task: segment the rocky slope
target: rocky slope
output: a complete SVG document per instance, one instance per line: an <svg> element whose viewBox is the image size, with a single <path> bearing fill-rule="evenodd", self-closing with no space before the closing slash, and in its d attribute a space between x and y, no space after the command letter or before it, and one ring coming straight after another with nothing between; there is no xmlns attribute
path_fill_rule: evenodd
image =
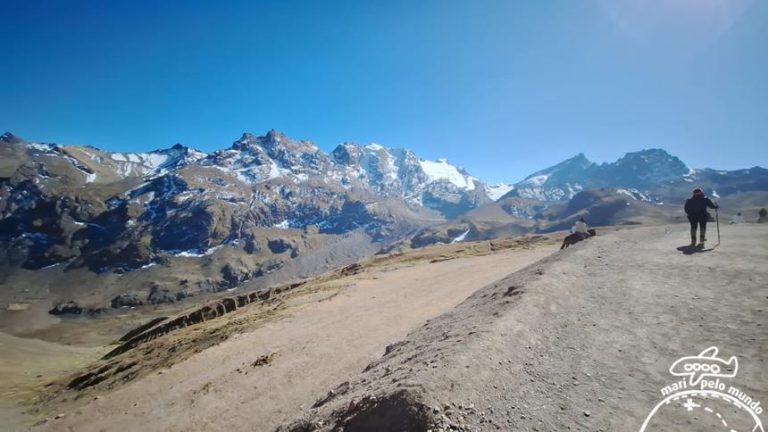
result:
<svg viewBox="0 0 768 432"><path fill-rule="evenodd" d="M743 170L729 171L722 171L710 169L692 169L678 158L661 149L650 149L629 153L612 163L597 164L590 161L582 153L576 156L552 167L536 172L514 186L514 190L506 196L516 196L544 201L568 200L582 190L602 188L611 188L624 190L634 195L643 195L651 201L659 203L680 199L680 197L688 195L693 186L704 186L709 194L715 191L721 195L755 190L768 191L768 170L758 167Z"/></svg>
<svg viewBox="0 0 768 432"><path fill-rule="evenodd" d="M261 137L246 132L229 147L208 154L180 145L145 153L108 153L93 147L31 143L7 133L0 137L0 284L0 303L29 304L41 299L50 300L50 312L97 314L115 308L176 301L199 292L226 290L250 280L275 283L350 263L404 237L411 247L563 229L582 215L595 225L671 220L692 184L701 184L734 202L745 193L756 205L768 189L768 170L757 167L738 171L692 170L677 158L657 149L630 153L612 164L594 164L581 155L533 174L516 185L488 185L445 160L424 161L409 150L343 143L327 155L310 141L295 141L274 130Z"/></svg>
<svg viewBox="0 0 768 432"><path fill-rule="evenodd" d="M731 242L694 259L674 248L684 241L685 226L644 228L599 237L554 255L477 291L453 310L413 330L408 337L387 347L382 357L317 398L316 403L278 431L407 431L582 430L636 431L666 394L659 390L680 379L669 373L672 363L680 357L695 355L710 346L719 346L726 356L739 357L738 375L720 379L749 395L751 400L765 400L767 376L764 370L766 343L761 325L767 303L761 288L768 280L768 272L758 264L768 257L765 227L754 224L727 227ZM670 401L650 423L654 431L722 430L722 424L729 424L729 430L764 430L743 410L695 393ZM716 408L718 415L708 415L701 404ZM684 404L686 399L696 401L697 413ZM738 277L748 271L751 278Z"/></svg>
<svg viewBox="0 0 768 432"><path fill-rule="evenodd" d="M405 336L411 328L454 307L478 288L551 253L555 246L548 239L536 237L446 246L375 258L289 286L251 292L244 290L219 295L216 301L168 314L166 310L148 316L114 335L124 341L111 355L112 346L93 356L91 362L79 364L69 374L45 375L41 400L29 414L38 420L49 419L39 426L51 430L71 429L82 431L107 429L156 430L269 430L292 418L298 406L311 407L316 396L379 357L386 345ZM125 324L112 316L97 320L89 320L79 325L91 330ZM6 375L0 367L0 394L7 388ZM33 374L39 361L25 369ZM53 420L60 412L66 416ZM113 343L108 337L101 343Z"/></svg>
<svg viewBox="0 0 768 432"><path fill-rule="evenodd" d="M768 226L759 223L723 226L724 242L713 250L686 250L686 224L615 230L553 254L553 244L510 240L449 245L381 257L284 291L237 292L193 311L152 322L126 334L123 352L54 374L46 373L36 388L41 397L26 423L38 422L32 430L98 431L103 429L261 431L527 431L540 430L636 431L665 395L659 391L684 377L670 375L670 365L681 357L696 355L712 345L720 348L722 358L738 356L738 375L719 379L757 400L766 401L766 342L764 328L766 301ZM649 431L723 430L718 418L702 409L686 412L685 398L670 401ZM702 395L690 395L694 403L716 409L735 431L756 430L743 409Z"/></svg>
<svg viewBox="0 0 768 432"><path fill-rule="evenodd" d="M108 153L93 147L65 146L27 142L7 132L0 137L0 280L7 288L0 293L0 301L23 304L39 297L54 299L51 313L102 313L107 302L117 307L178 300L199 291L216 291L271 274L315 250L333 251L328 246L352 235L357 241L344 240L341 261L332 252L325 259L309 258L308 267L289 265L294 278L356 260L375 251L371 245L397 239L414 230L491 201L480 181L443 160L435 162L422 160L409 150L394 150L375 145L342 144L329 155L309 141L295 141L274 130L261 137L246 133L228 148L207 154L180 145L145 153ZM82 305L70 301L88 296L77 285L110 287L124 274L132 273L131 282L121 280L122 290L105 289ZM44 287L24 294L15 288L45 279Z"/></svg>
<svg viewBox="0 0 768 432"><path fill-rule="evenodd" d="M569 229L577 219L584 217L590 225L601 226L636 224L655 224L685 221L682 205L694 186L702 186L710 196L721 203L720 215L725 222L739 211L750 221L755 220L758 212L768 201L768 170L760 167L730 171L707 169L691 169L679 159L659 148L630 153L613 163L595 164L580 154L559 164L532 174L522 181L512 186L499 185L495 191L510 189L493 202L470 210L462 215L444 223L425 228L397 246L421 247L433 244L486 239L528 232L543 233Z"/></svg>

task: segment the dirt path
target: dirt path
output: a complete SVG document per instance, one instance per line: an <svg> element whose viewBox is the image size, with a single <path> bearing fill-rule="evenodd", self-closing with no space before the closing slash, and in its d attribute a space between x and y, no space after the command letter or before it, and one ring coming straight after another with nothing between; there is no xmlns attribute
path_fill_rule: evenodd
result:
<svg viewBox="0 0 768 432"><path fill-rule="evenodd" d="M724 243L712 251L686 255L676 248L687 243L686 226L642 228L610 234L589 240L476 292L458 307L413 332L391 352L365 372L347 379L354 384L323 406L306 414L304 420L293 424L291 430L329 430L340 425L345 431L430 430L524 430L637 431L656 404L663 402L662 388L686 377L672 376L668 370L674 361L685 356L695 356L712 345L720 348L719 359L737 355L739 366L736 376L719 378L727 392L732 385L756 402L768 403L768 225L749 224L722 227ZM661 406L648 431L749 431L756 427L746 409L719 397L688 395Z"/></svg>
<svg viewBox="0 0 768 432"><path fill-rule="evenodd" d="M296 312L286 318L268 324L253 332L236 336L156 375L142 379L91 402L60 419L47 422L41 429L85 431L118 430L165 431L270 430L310 407L318 397L348 377L357 374L369 363L381 357L387 345L403 338L410 330L423 324L428 319L450 310L478 289L552 253L554 248L547 246L532 250L507 251L485 256L460 258L448 261L396 267L358 275L334 297L297 306Z"/></svg>

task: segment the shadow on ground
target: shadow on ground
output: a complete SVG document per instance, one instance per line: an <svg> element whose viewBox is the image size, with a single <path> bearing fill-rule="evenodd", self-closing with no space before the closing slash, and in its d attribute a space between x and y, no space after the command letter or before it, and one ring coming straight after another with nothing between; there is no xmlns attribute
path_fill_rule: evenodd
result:
<svg viewBox="0 0 768 432"><path fill-rule="evenodd" d="M718 245L717 243L716 245L710 248L706 249L700 246L692 246L688 245L677 247L677 250L681 252L686 255L691 255L697 253L701 253L713 251Z"/></svg>

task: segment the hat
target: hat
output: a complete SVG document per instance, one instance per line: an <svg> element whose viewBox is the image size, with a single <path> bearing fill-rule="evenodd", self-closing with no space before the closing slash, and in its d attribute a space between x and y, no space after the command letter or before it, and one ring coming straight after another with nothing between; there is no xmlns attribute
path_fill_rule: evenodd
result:
<svg viewBox="0 0 768 432"><path fill-rule="evenodd" d="M703 194L703 192L702 188L698 187L696 188L694 188L692 192L694 194Z"/></svg>

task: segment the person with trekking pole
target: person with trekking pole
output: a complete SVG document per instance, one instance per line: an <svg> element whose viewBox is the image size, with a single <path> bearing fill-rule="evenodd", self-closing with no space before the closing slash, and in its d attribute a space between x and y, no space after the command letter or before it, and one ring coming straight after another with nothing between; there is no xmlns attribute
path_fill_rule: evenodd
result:
<svg viewBox="0 0 768 432"><path fill-rule="evenodd" d="M687 200L684 207L687 216L690 223L691 247L696 246L696 239L697 227L699 232L699 242L698 247L704 248L706 240L706 224L710 217L706 209L710 208L718 210L719 206L706 197L702 189L697 187L693 191L692 197ZM719 219L718 222L718 237L719 235Z"/></svg>
<svg viewBox="0 0 768 432"><path fill-rule="evenodd" d="M719 204L720 203L716 204L715 212L715 216L717 232L717 245L720 245L720 232L719 221L719 217L718 212Z"/></svg>

